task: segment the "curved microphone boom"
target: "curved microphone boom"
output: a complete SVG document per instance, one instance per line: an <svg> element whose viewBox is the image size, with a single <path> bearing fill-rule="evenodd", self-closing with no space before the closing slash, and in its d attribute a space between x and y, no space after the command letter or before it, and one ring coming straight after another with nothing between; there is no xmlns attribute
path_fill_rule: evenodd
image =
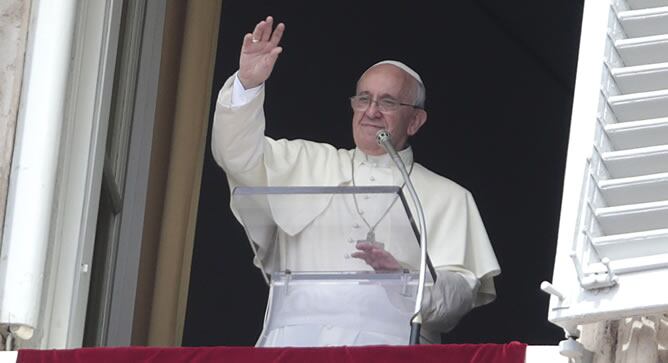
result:
<svg viewBox="0 0 668 363"><path fill-rule="evenodd" d="M390 156L400 171L416 208L419 228L419 238L421 250L420 261L420 267L417 293L414 314L411 320L410 345L414 345L419 344L420 330L422 322L421 309L424 292L427 260L427 233L424 212L418 197L405 166L391 142L391 135L388 130L382 129L376 133L376 139L379 145L381 145Z"/></svg>

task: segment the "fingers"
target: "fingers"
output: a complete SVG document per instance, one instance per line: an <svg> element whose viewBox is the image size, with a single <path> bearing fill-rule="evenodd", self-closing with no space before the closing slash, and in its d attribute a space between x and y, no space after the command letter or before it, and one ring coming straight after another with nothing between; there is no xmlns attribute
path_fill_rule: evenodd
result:
<svg viewBox="0 0 668 363"><path fill-rule="evenodd" d="M282 51L282 48L278 47L273 49L270 52L264 59L265 66L269 68L273 68L273 67L276 62L278 57Z"/></svg>
<svg viewBox="0 0 668 363"><path fill-rule="evenodd" d="M372 252L373 248L373 244L369 242L359 241L356 244L356 248L359 250L366 252Z"/></svg>
<svg viewBox="0 0 668 363"><path fill-rule="evenodd" d="M276 47L272 49L270 53L270 56L272 56L274 60L275 60L282 51L283 50L282 47Z"/></svg>
<svg viewBox="0 0 668 363"><path fill-rule="evenodd" d="M267 24L266 20L262 20L264 21L261 21L257 24L256 25L252 33L252 40L258 41L262 39L262 36L266 29L266 24Z"/></svg>
<svg viewBox="0 0 668 363"><path fill-rule="evenodd" d="M381 265L377 256L374 258L371 253L365 252L355 252L351 254L351 257L363 260L366 264L370 266L375 270L379 270L381 269Z"/></svg>
<svg viewBox="0 0 668 363"><path fill-rule="evenodd" d="M371 266L372 259L371 258L369 254L364 252L355 252L350 255L350 256L354 258L360 259L364 261Z"/></svg>
<svg viewBox="0 0 668 363"><path fill-rule="evenodd" d="M276 27L272 34L270 39L270 43L274 46L278 46L283 35L285 29L285 25L283 23L279 23Z"/></svg>
<svg viewBox="0 0 668 363"><path fill-rule="evenodd" d="M252 45L253 43L252 38L253 40L253 36L251 33L247 33L244 37L242 47L245 48L246 48Z"/></svg>
<svg viewBox="0 0 668 363"><path fill-rule="evenodd" d="M265 42L269 40L271 36L273 25L273 18L269 15L264 22L264 27L261 36L261 38L257 38Z"/></svg>
<svg viewBox="0 0 668 363"><path fill-rule="evenodd" d="M243 39L239 60L239 79L246 88L251 88L262 84L271 74L278 57L282 53L283 49L279 44L285 29L285 24L279 24L273 31L273 18L270 16L256 24L252 32L245 35Z"/></svg>
<svg viewBox="0 0 668 363"><path fill-rule="evenodd" d="M361 259L365 261L370 266L375 270L380 271L394 271L401 270L401 266L391 253L387 252L382 246L382 244L376 244L369 242L358 242L356 246L359 251L351 254L351 257Z"/></svg>
<svg viewBox="0 0 668 363"><path fill-rule="evenodd" d="M255 27L252 33L251 40L253 43L262 42L270 42L274 46L278 45L281 39L285 29L285 25L283 23L279 23L275 29L273 29L273 19L270 15L264 20L260 21Z"/></svg>

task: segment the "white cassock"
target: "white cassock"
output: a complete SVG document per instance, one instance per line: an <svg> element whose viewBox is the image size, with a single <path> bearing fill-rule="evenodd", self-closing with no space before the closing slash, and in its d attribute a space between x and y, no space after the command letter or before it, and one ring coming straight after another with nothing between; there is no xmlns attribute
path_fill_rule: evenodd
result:
<svg viewBox="0 0 668 363"><path fill-rule="evenodd" d="M403 185L403 179L388 155L370 156L359 150L338 149L328 144L299 140L274 140L264 136L265 122L263 107L264 86L245 91L234 74L227 80L218 97L212 134L212 151L217 162L226 172L231 190L237 186L302 186ZM472 195L464 188L414 162L410 146L399 153L406 166L412 165L411 178L425 212L429 255L437 273L437 282L425 290L422 308L423 324L422 341L438 343L438 334L452 329L463 315L475 307L491 302L496 296L493 278L501 272ZM362 260L347 257L356 250L354 241L365 238L369 226L380 221L375 230L376 238L403 265L417 268L420 259L416 248L402 249L399 239L388 234L387 223L392 223L395 207L385 216L387 203L380 206L371 199L357 199L355 208L348 203L332 203L331 199L315 198L286 213L273 205L273 221L277 227L271 238L254 238L256 255L255 264L266 272L285 271L370 270ZM296 346L408 344L408 321L397 327L383 316L384 312L377 306L388 306L382 297L339 292L330 293L340 301L324 310L321 304L309 304L310 296L302 296L291 302L294 307L279 325L266 326L258 342L261 346ZM350 215L347 223L335 223L341 230L332 231L325 228L310 228L324 218L343 215ZM239 220L239 211L233 200L230 207ZM390 306L395 308L403 303L394 301Z"/></svg>

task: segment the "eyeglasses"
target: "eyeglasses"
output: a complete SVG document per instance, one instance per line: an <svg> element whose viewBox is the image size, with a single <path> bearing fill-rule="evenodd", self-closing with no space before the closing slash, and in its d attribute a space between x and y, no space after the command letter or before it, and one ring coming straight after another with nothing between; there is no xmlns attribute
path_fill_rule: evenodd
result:
<svg viewBox="0 0 668 363"><path fill-rule="evenodd" d="M382 98L374 101L371 96L367 95L358 95L350 97L352 109L356 111L364 111L368 109L372 103L376 103L377 109L381 112L392 112L397 110L401 106L407 106L415 108L420 108L419 106L400 102L391 98Z"/></svg>

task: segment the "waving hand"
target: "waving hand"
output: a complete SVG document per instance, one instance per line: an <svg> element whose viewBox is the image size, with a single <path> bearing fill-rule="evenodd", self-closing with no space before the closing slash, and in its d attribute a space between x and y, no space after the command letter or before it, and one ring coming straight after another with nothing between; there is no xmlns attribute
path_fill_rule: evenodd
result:
<svg viewBox="0 0 668 363"><path fill-rule="evenodd" d="M285 29L285 25L281 22L273 30L273 18L269 16L264 20L259 22L255 27L254 31L245 35L243 41L240 57L240 66L238 76L244 88L248 89L258 86L267 80L270 76L277 59L282 50L279 44Z"/></svg>

